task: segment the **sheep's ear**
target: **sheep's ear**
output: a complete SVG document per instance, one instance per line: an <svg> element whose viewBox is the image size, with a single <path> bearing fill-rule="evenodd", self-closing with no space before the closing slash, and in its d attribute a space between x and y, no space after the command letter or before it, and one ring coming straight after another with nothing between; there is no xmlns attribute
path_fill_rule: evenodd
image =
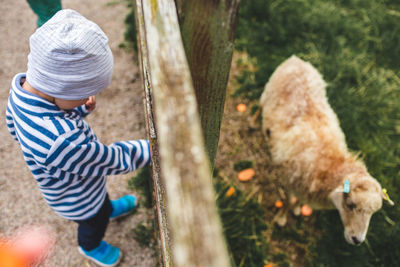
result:
<svg viewBox="0 0 400 267"><path fill-rule="evenodd" d="M341 206L343 202L343 194L344 196L343 188L338 188L336 189L330 193L329 197L336 208L342 207Z"/></svg>
<svg viewBox="0 0 400 267"><path fill-rule="evenodd" d="M388 205L389 203L392 207L394 204L394 202L390 199L388 194L386 188L383 188L381 192L381 194L382 198L388 202Z"/></svg>

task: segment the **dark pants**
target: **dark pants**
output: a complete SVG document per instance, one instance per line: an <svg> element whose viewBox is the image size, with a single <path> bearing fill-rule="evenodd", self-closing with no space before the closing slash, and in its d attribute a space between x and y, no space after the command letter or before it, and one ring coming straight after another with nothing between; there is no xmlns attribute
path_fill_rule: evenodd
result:
<svg viewBox="0 0 400 267"><path fill-rule="evenodd" d="M78 225L78 243L80 247L87 251L91 250L97 247L100 243L104 236L107 226L109 222L109 217L112 211L111 203L107 194L104 202L102 206L98 212L95 216L87 220L75 221Z"/></svg>

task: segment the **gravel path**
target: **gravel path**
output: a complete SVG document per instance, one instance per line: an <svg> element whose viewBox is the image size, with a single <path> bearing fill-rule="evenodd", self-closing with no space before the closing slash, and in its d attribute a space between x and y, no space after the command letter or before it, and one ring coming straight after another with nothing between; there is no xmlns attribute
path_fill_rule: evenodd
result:
<svg viewBox="0 0 400 267"><path fill-rule="evenodd" d="M36 17L24 0L3 0L0 7L0 105L3 110L0 114L0 151L2 160L0 162L0 235L10 235L19 227L32 224L47 225L53 229L57 236L57 242L55 250L46 262L46 267L83 266L96 266L83 258L77 253L76 224L68 221L55 214L47 205L43 199L35 181L26 166L19 147L9 134L6 128L4 115L11 80L16 73L26 71L27 57L29 51L28 38L34 31L36 27ZM63 0L63 8L73 8L89 19L97 23L109 37L111 48L113 52L115 65L112 84L97 97L97 109L87 119L100 140L106 144L120 140L137 139L146 137L140 81L138 77L138 69L133 60L133 55L117 47L123 40L124 25L123 21L128 10L124 1L111 4L110 0ZM124 258L119 266L155 266L155 261L151 250L141 248L131 236L130 232L133 227L144 218L144 212L140 211L135 215L118 222L111 222L106 233L105 241L121 248L124 254ZM127 181L133 174L122 176L110 176L108 180L108 190L111 198L116 198L130 192L127 188Z"/></svg>

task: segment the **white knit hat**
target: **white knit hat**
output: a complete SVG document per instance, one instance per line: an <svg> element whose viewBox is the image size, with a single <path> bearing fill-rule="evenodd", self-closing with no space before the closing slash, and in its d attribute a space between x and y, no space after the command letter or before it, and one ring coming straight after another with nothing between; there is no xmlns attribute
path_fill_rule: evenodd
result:
<svg viewBox="0 0 400 267"><path fill-rule="evenodd" d="M38 29L30 38L30 54L28 55L27 80L32 87L44 93L57 98L68 100L80 100L96 94L103 90L110 84L113 68L113 58L112 53L108 45L108 39L99 26L83 17L83 16L74 10L66 9L58 12L48 21Z"/></svg>

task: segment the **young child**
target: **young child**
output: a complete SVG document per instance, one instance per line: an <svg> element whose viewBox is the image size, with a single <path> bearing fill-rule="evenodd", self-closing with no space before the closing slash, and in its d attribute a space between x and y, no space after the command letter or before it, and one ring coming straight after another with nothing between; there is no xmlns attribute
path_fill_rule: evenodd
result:
<svg viewBox="0 0 400 267"><path fill-rule="evenodd" d="M109 200L106 189L106 175L126 173L150 163L150 149L149 142L145 140L117 142L107 146L99 142L88 124L82 119L96 107L95 95L104 89L110 84L113 67L113 58L106 36L98 26L73 10L60 10L30 37L30 53L28 57L27 73L16 74L12 82L6 114L7 126L12 136L21 146L24 158L49 206L57 213L63 217L78 223L78 236L79 252L102 266L115 266L121 258L120 250L102 241L109 219L124 215L135 209L136 201L134 196L125 196L117 200Z"/></svg>

